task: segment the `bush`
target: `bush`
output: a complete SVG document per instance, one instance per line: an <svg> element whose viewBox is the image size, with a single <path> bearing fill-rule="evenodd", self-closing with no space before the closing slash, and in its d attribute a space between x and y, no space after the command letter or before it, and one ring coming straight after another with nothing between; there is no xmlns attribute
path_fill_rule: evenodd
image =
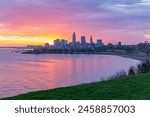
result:
<svg viewBox="0 0 150 117"><path fill-rule="evenodd" d="M142 72L142 66L143 65L139 64L137 66L137 74L141 74Z"/></svg>
<svg viewBox="0 0 150 117"><path fill-rule="evenodd" d="M144 63L138 65L137 68L137 73L139 74L143 73L147 73L150 72L150 63L148 59L147 58L146 62L142 62Z"/></svg>
<svg viewBox="0 0 150 117"><path fill-rule="evenodd" d="M127 74L123 69L122 71L118 72L114 75L113 75L108 79L115 79L122 78L128 75Z"/></svg>
<svg viewBox="0 0 150 117"><path fill-rule="evenodd" d="M134 76L135 74L135 68L132 66L129 70L128 75L130 76Z"/></svg>

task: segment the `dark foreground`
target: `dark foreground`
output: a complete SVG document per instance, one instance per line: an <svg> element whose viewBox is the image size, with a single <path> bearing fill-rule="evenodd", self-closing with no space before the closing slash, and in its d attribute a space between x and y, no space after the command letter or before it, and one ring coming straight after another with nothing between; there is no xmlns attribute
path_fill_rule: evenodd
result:
<svg viewBox="0 0 150 117"><path fill-rule="evenodd" d="M131 77L133 76L118 79L106 81L95 83L86 84L75 86L70 87L53 89L44 91L33 92L16 96L14 97L6 98L4 99L11 100L145 100L143 99L149 100L150 98L150 74L144 74L146 75L135 76Z"/></svg>

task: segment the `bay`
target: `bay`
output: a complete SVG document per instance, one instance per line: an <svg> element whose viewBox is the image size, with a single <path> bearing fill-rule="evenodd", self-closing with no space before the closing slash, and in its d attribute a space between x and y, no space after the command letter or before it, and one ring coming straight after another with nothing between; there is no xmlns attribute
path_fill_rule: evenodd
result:
<svg viewBox="0 0 150 117"><path fill-rule="evenodd" d="M79 84L86 83L94 82L108 79L111 76L123 70L127 72L131 65L132 66L136 66L141 61L137 60L128 58L124 58L119 56L107 55L90 55L80 54L76 55L62 54L43 54L39 55L29 54L23 54L17 53L9 49L0 49L0 98L16 95L33 91L50 89L54 88L70 86Z"/></svg>

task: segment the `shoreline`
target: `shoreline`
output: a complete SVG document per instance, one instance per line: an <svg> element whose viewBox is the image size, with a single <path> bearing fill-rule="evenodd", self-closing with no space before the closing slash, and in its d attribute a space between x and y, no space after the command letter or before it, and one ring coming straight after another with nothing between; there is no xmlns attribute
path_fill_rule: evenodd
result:
<svg viewBox="0 0 150 117"><path fill-rule="evenodd" d="M150 57L147 56L146 53L136 53L138 52L134 53L136 52L128 53L124 53L120 52L108 51L110 52L106 51L107 52L103 51L105 52L91 51L64 51L66 50L62 51L58 50L53 51L55 50L43 51L44 52L37 50L29 50L25 51L22 51L21 54L33 54L37 55L48 54L68 54L72 55L77 54L75 55L81 54L90 55L94 54L92 55L110 55L119 56L123 57L128 58L139 60L142 62L146 61L146 59L149 59L150 61Z"/></svg>
<svg viewBox="0 0 150 117"><path fill-rule="evenodd" d="M82 52L84 53L80 52L82 53L38 53L40 54L32 53L28 53L24 52L26 53L23 52L22 54L33 54L37 55L48 54L68 54L72 55L76 54L76 55L80 54L91 55L111 55L123 57L133 59L140 60L142 62L146 61L146 59L149 59L150 61L150 57L147 57L144 53L140 53L136 54L138 53L124 54L120 53L106 52L102 52L88 53L84 52L86 53Z"/></svg>
<svg viewBox="0 0 150 117"><path fill-rule="evenodd" d="M122 54L124 55L119 55L119 56L127 58L139 60L139 61L144 62L147 60L145 59L150 59L150 58L147 57L139 54Z"/></svg>

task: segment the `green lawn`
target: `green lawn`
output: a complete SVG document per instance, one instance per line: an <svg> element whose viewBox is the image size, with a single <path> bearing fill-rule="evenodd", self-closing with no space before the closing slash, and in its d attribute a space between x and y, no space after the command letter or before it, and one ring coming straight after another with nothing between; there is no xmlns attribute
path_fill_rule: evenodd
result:
<svg viewBox="0 0 150 117"><path fill-rule="evenodd" d="M142 75L133 77L127 77L114 80L105 81L96 83L85 84L81 85L63 88L60 88L42 91L34 92L29 93L20 95L13 97L7 98L5 99L12 100L73 100L116 100L114 99L119 100L125 99L126 100L131 99L135 100L144 99L150 99L150 74L144 74L146 75Z"/></svg>

